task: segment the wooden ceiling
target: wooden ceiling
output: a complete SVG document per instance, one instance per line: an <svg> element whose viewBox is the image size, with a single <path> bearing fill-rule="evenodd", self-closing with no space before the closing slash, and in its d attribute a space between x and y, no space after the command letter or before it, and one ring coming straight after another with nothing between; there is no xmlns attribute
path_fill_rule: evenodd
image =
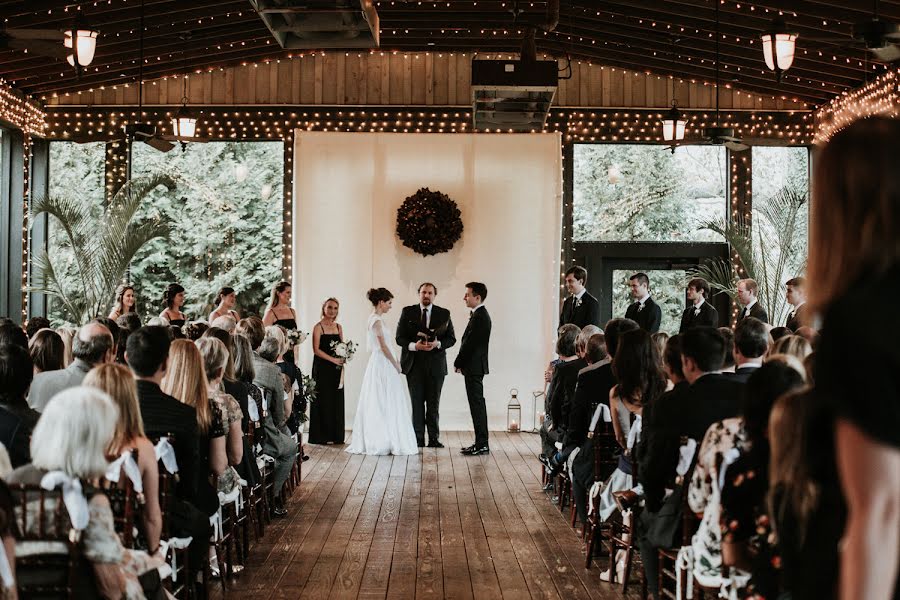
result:
<svg viewBox="0 0 900 600"><path fill-rule="evenodd" d="M559 22L554 31L537 33L537 52L696 81L715 80L715 2L720 2L721 82L743 90L819 105L877 75L887 68L864 50L849 46L851 24L872 18L873 0L615 0L611 1L563 0ZM68 28L78 11L101 33L93 63L77 79L75 70L63 61L11 49L0 50L0 76L21 91L41 97L138 81L141 0L0 0L1 21L6 28ZM299 52L282 50L247 0L144 0L144 79L283 57ZM375 3L381 21L381 50L498 53L518 52L525 23L543 23L547 3L501 0L384 0ZM800 34L795 62L780 84L764 65L759 37L781 11L791 30ZM900 0L881 1L879 11L884 20L900 22ZM813 40L844 37L847 43Z"/></svg>

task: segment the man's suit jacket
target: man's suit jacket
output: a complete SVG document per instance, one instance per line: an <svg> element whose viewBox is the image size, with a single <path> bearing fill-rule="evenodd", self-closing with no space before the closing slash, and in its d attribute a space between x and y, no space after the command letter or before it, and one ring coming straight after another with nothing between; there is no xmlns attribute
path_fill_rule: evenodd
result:
<svg viewBox="0 0 900 600"><path fill-rule="evenodd" d="M453 366L467 376L477 376L489 374L489 365L488 361L489 345L492 323L486 307L482 306L475 309L470 318L461 340L460 348Z"/></svg>
<svg viewBox="0 0 900 600"><path fill-rule="evenodd" d="M748 316L756 318L764 323L768 323L768 318L767 313L758 301L750 308L749 315L746 307L741 310L737 322L739 323Z"/></svg>
<svg viewBox="0 0 900 600"><path fill-rule="evenodd" d="M571 403L569 411L565 437L563 441L564 447L579 446L585 441L593 412L597 405L602 403L608 405L609 401L609 393L615 383L610 364L608 359L581 370L578 376L574 397Z"/></svg>
<svg viewBox="0 0 900 600"><path fill-rule="evenodd" d="M734 375L708 374L701 377L692 384L681 398L681 402L676 419L678 435L692 438L701 443L709 426L718 421L737 416L742 408L743 384L736 380Z"/></svg>
<svg viewBox="0 0 900 600"><path fill-rule="evenodd" d="M574 398L579 371L588 365L583 358L577 358L571 361L558 363L554 371L554 377L557 383L553 388L553 393L549 400L551 420L557 431L561 431L566 428L571 404Z"/></svg>
<svg viewBox="0 0 900 600"><path fill-rule="evenodd" d="M741 383L746 383L749 378L759 367L755 366L750 366L746 367L740 367L736 368L735 372L731 374L725 374L731 377L732 379Z"/></svg>
<svg viewBox="0 0 900 600"><path fill-rule="evenodd" d="M634 302L627 308L625 317L638 323L641 328L650 333L654 333L658 332L660 327L662 314L660 306L654 302L653 298L649 297L644 304L644 308L639 310L640 306L640 302Z"/></svg>
<svg viewBox="0 0 900 600"><path fill-rule="evenodd" d="M599 301L589 293L585 291L576 307L576 296L571 296L566 299L563 304L560 316L559 326L569 323L574 324L580 328L584 328L586 325L591 324L601 327L600 318L600 308Z"/></svg>
<svg viewBox="0 0 900 600"><path fill-rule="evenodd" d="M253 355L253 362L255 374L253 383L262 389L268 400L268 412L276 428L280 430L284 427L286 421L284 395L284 386L280 369L273 363L261 357L254 350Z"/></svg>
<svg viewBox="0 0 900 600"><path fill-rule="evenodd" d="M71 364L64 369L40 373L34 377L29 391L28 402L30 406L38 412L42 412L51 398L61 391L81 385L87 373L95 366L76 358Z"/></svg>
<svg viewBox="0 0 900 600"><path fill-rule="evenodd" d="M685 309L682 315L681 323L679 333L682 333L694 327L703 326L707 326L718 327L719 323L718 314L717 310L711 305L709 301L705 301L701 306L699 314L695 316L695 306L690 306Z"/></svg>
<svg viewBox="0 0 900 600"><path fill-rule="evenodd" d="M642 425L641 438L635 453L638 463L638 478L643 487L648 510L658 511L664 498L666 488L673 488L675 472L678 461L679 436L677 432L679 412L683 407L682 397L689 389L687 382L680 382L671 390L665 393L654 402L644 407L642 413Z"/></svg>
<svg viewBox="0 0 900 600"><path fill-rule="evenodd" d="M161 436L173 433L175 437L174 448L179 469L178 478L177 494L180 499L193 503L197 501L200 477L206 477L209 471L206 466L200 464L199 439L196 410L162 391L158 385L153 382L139 379L137 383L138 399L145 431L148 437Z"/></svg>
<svg viewBox="0 0 900 600"><path fill-rule="evenodd" d="M417 335L421 330L421 309L420 304L404 307L401 313L395 338L397 344L401 346L401 366L403 374L407 374L415 367L424 368L433 374L446 376L447 372L446 350L456 344L455 334L449 310L432 304L428 329L435 331L440 342L440 348L422 352L409 350L409 345L421 340Z"/></svg>
<svg viewBox="0 0 900 600"><path fill-rule="evenodd" d="M809 325L807 311L807 304L805 303L798 308L794 310L792 316L790 313L785 326L790 330L794 332L801 327Z"/></svg>

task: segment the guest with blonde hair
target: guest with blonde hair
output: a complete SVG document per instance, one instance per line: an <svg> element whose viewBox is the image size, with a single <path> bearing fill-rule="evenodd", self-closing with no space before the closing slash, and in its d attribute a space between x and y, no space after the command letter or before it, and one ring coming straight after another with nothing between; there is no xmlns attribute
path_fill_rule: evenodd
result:
<svg viewBox="0 0 900 600"><path fill-rule="evenodd" d="M126 453L137 451L137 460L144 503L141 513L146 541L151 553L155 553L159 545L162 522L162 518L158 492L159 488L158 470L154 447L145 434L137 396L137 389L134 378L127 367L115 364L105 364L96 367L89 372L83 383L86 386L98 388L108 394L118 409L119 416L112 439L107 449L107 455L114 460Z"/></svg>
<svg viewBox="0 0 900 600"><path fill-rule="evenodd" d="M773 344L769 350L770 354L788 354L794 356L802 361L812 352L812 348L808 340L798 335L788 335L781 338Z"/></svg>
<svg viewBox="0 0 900 600"><path fill-rule="evenodd" d="M78 332L77 328L65 326L57 328L56 331L60 336L63 342L64 348L64 367L66 367L72 363L74 359L73 354L73 341Z"/></svg>

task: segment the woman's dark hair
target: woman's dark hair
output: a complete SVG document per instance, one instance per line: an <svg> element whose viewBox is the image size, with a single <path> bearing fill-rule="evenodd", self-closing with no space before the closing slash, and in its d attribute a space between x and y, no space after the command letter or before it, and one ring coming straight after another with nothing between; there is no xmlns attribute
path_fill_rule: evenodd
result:
<svg viewBox="0 0 900 600"><path fill-rule="evenodd" d="M568 357L575 356L576 352L576 344L577 338L581 330L577 327L566 329L558 338L556 346L556 351L559 356L564 356Z"/></svg>
<svg viewBox="0 0 900 600"><path fill-rule="evenodd" d="M65 347L61 336L56 332L50 329L42 329L35 333L29 344L29 353L34 366L38 368L40 372L59 370L64 368Z"/></svg>
<svg viewBox="0 0 900 600"><path fill-rule="evenodd" d="M116 288L115 293L114 308L121 316L125 314L136 313L138 312L137 296L133 286L129 284L121 284ZM131 310L126 313L124 310L123 298L126 291L131 290L134 294L134 304Z"/></svg>
<svg viewBox="0 0 900 600"><path fill-rule="evenodd" d="M387 302L393 298L393 294L385 288L381 287L379 288L372 288L367 293L367 297L373 306L377 306L380 302Z"/></svg>
<svg viewBox="0 0 900 600"><path fill-rule="evenodd" d="M26 334L30 341L36 333L42 329L49 328L52 326L48 318L40 316L36 316L29 319L28 320L25 327Z"/></svg>
<svg viewBox="0 0 900 600"><path fill-rule="evenodd" d="M120 325L118 332L116 344L116 363L126 365L125 355L128 338L133 330L127 327L121 327Z"/></svg>
<svg viewBox="0 0 900 600"><path fill-rule="evenodd" d="M622 332L612 364L612 369L617 381L619 397L632 403L638 403L643 406L650 404L666 390L666 378L660 366L660 360L657 347L648 332L642 329L636 329Z"/></svg>
<svg viewBox="0 0 900 600"><path fill-rule="evenodd" d="M187 337L184 332L183 326L171 325L168 328L171 335L171 339L175 340L176 339L184 339Z"/></svg>
<svg viewBox="0 0 900 600"><path fill-rule="evenodd" d="M10 404L23 403L33 378L33 364L27 349L17 345L0 345L0 399Z"/></svg>
<svg viewBox="0 0 900 600"><path fill-rule="evenodd" d="M743 416L743 426L752 444L757 444L765 439L770 415L773 406L778 398L787 393L800 388L804 385L803 376L795 369L782 361L771 361L765 363L751 375L747 381L744 395Z"/></svg>
<svg viewBox="0 0 900 600"><path fill-rule="evenodd" d="M668 339L663 356L664 365L668 367L670 372L683 379L684 378L683 367L681 359L681 340L680 335L676 334Z"/></svg>
<svg viewBox="0 0 900 600"><path fill-rule="evenodd" d="M722 336L725 343L723 364L723 368L729 368L735 366L735 360L733 352L734 348L735 332L729 327L719 327L718 330Z"/></svg>
<svg viewBox="0 0 900 600"><path fill-rule="evenodd" d="M271 294L268 308L271 309L278 305L279 301L278 294L282 293L288 288L292 287L291 283L287 281L282 280L275 285L272 290Z"/></svg>
<svg viewBox="0 0 900 600"><path fill-rule="evenodd" d="M140 317L137 313L130 312L119 316L116 320L116 324L121 328L126 328L132 331L139 329L142 325Z"/></svg>
<svg viewBox="0 0 900 600"><path fill-rule="evenodd" d="M170 283L163 293L163 301L166 308L170 310L173 306L175 297L180 293L184 293L186 289L176 283Z"/></svg>
<svg viewBox="0 0 900 600"><path fill-rule="evenodd" d="M245 334L238 333L233 336L232 344L234 351L234 375L235 379L247 383L251 383L255 377L255 370L253 362L253 358L251 342Z"/></svg>
<svg viewBox="0 0 900 600"><path fill-rule="evenodd" d="M187 339L192 341L196 341L201 338L210 327L209 325L203 322L196 321L185 325L182 329Z"/></svg>
<svg viewBox="0 0 900 600"><path fill-rule="evenodd" d="M221 288L220 288L216 296L214 305L218 306L222 302L223 298L230 295L235 293L235 290L231 287L226 286Z"/></svg>
<svg viewBox="0 0 900 600"><path fill-rule="evenodd" d="M788 328L784 327L774 327L769 331L769 335L771 336L773 343L776 342L783 337L792 333Z"/></svg>
<svg viewBox="0 0 900 600"><path fill-rule="evenodd" d="M0 345L7 344L16 345L24 349L28 349L28 338L24 330L19 326L10 320L0 323Z"/></svg>

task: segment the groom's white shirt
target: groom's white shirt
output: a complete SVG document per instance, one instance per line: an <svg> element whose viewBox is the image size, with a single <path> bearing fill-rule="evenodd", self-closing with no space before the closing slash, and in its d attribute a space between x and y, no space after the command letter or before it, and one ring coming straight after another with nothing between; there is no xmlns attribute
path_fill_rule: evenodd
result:
<svg viewBox="0 0 900 600"><path fill-rule="evenodd" d="M432 309L434 305L425 306L420 303L419 308L419 313L421 316L421 311L426 311L426 327L430 326ZM412 352L416 352L416 342L411 342L408 346L408 350ZM435 349L441 349L441 344L440 340L435 340Z"/></svg>

